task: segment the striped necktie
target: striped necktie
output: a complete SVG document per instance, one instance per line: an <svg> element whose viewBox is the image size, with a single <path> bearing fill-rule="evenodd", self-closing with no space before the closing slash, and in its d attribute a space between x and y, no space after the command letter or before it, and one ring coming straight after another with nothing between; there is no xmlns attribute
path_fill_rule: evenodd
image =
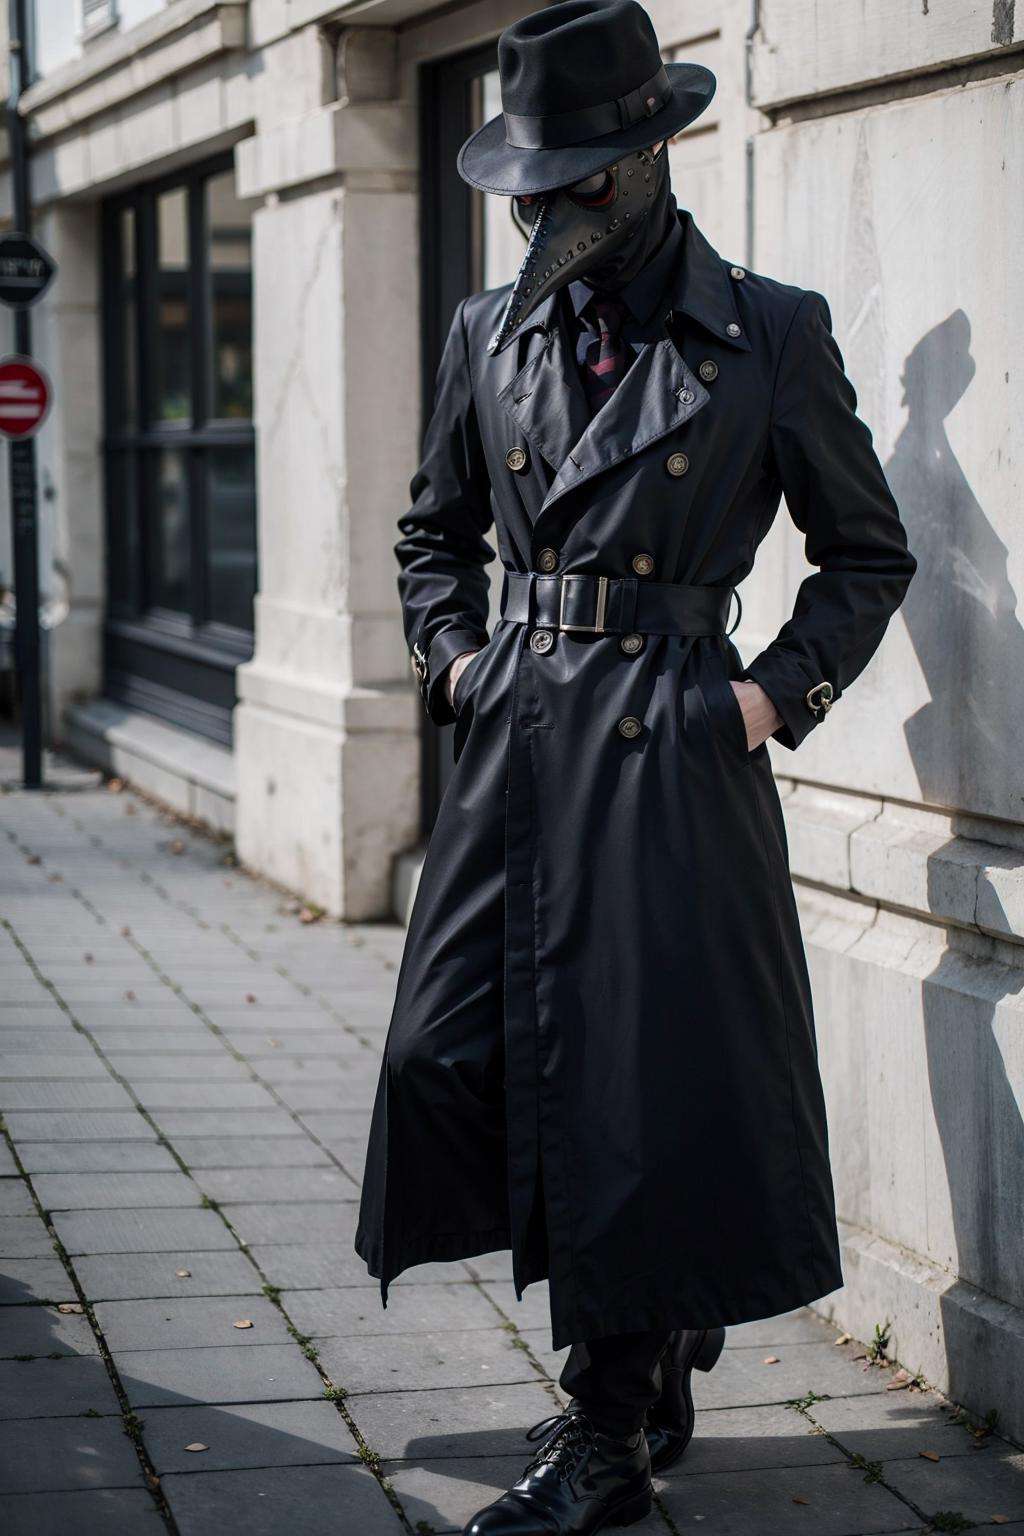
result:
<svg viewBox="0 0 1024 1536"><path fill-rule="evenodd" d="M623 341L621 333L627 309L622 300L608 294L602 294L589 300L582 313L596 334L587 346L583 371L583 381L592 416L608 400L627 371L632 358L632 349Z"/></svg>

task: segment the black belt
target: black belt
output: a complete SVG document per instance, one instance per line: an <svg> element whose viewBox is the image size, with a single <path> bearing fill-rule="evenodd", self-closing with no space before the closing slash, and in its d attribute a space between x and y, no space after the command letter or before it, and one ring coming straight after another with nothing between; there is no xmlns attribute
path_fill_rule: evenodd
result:
<svg viewBox="0 0 1024 1536"><path fill-rule="evenodd" d="M559 576L505 572L501 608L501 617L512 622L572 632L669 634L691 636L725 635L733 587L648 582L644 580L570 573Z"/></svg>

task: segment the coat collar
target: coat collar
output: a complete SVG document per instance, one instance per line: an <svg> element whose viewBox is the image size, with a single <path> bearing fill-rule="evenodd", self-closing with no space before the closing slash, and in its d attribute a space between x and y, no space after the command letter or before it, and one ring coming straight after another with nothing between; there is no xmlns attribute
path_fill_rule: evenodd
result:
<svg viewBox="0 0 1024 1536"><path fill-rule="evenodd" d="M519 428L557 472L538 515L569 490L676 429L709 401L709 393L689 368L671 335L645 345L608 402L591 419L570 340L556 290L540 305L505 351L505 357L527 356L516 374L499 388L498 397ZM740 326L731 281L721 259L684 210L680 215L684 238L682 258L673 274L665 322L680 314L690 317L724 344L742 352L752 350L744 333L729 335L728 326Z"/></svg>

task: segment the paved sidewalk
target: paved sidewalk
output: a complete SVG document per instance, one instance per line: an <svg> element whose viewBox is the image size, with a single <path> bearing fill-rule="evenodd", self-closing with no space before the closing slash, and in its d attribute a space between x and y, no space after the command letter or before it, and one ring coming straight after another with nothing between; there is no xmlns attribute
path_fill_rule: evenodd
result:
<svg viewBox="0 0 1024 1536"><path fill-rule="evenodd" d="M127 792L115 793L84 772L66 771L59 793L0 795L0 1319L0 1529L8 1536L380 1536L453 1531L525 1464L524 1430L558 1407L545 1297L538 1287L516 1304L505 1255L413 1271L394 1287L387 1312L351 1248L361 1157L403 934L395 927L303 922L296 904L235 870L228 846L182 827ZM996 1524L1024 1534L1024 1458L996 1434L971 1432L936 1395L907 1386L807 1312L731 1330L720 1367L696 1382L699 1428L683 1466L657 1484L658 1507L636 1536L700 1530L707 1536L838 1536ZM4 753L0 771L13 778L17 761Z"/></svg>

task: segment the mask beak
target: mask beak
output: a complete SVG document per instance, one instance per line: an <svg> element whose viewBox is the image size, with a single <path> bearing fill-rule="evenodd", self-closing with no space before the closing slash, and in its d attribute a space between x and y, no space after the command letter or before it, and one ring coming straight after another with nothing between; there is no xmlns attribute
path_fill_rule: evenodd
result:
<svg viewBox="0 0 1024 1536"><path fill-rule="evenodd" d="M565 191L559 190L542 197L531 231L524 259L514 282L498 327L487 348L490 355L500 352L519 328L553 292L580 277L603 259L609 249L626 241L636 230L616 209L618 196L612 196L603 208L586 207L575 201Z"/></svg>

